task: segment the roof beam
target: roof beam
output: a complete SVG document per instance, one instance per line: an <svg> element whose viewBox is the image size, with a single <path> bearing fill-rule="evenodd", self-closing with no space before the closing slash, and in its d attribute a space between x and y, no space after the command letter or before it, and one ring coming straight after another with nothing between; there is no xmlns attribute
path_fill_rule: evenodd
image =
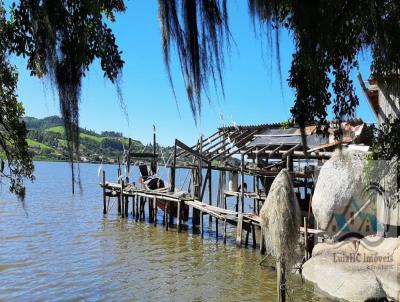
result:
<svg viewBox="0 0 400 302"><path fill-rule="evenodd" d="M282 156L285 157L289 156L290 155L302 145L300 144L298 144L294 146L288 150L289 151L284 152Z"/></svg>

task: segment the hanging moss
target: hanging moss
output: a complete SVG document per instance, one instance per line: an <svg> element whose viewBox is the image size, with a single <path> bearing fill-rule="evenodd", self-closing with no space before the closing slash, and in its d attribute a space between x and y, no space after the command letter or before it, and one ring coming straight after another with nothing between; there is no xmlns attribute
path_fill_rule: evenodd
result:
<svg viewBox="0 0 400 302"><path fill-rule="evenodd" d="M57 89L60 103L60 110L64 123L67 147L71 162L72 176L74 183L74 161L79 161L79 108L82 80L94 59L98 58L105 76L118 85L119 76L124 62L121 58L121 54L115 42L115 38L111 30L105 22L106 19L114 21L114 13L125 11L124 2L120 0L114 1L89 0L73 1L56 1L52 0L42 1L25 0L12 7L12 42L10 50L19 55L28 56L28 68L33 75L50 80L53 86ZM117 85L118 96L121 96L119 86Z"/></svg>

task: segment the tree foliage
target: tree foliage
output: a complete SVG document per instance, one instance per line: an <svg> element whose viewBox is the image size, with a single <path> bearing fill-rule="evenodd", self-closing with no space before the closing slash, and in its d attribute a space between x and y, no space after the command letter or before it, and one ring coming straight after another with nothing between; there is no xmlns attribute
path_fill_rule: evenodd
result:
<svg viewBox="0 0 400 302"><path fill-rule="evenodd" d="M82 0L78 1L68 0L21 0L17 4L13 3L9 13L11 20L5 21L7 25L2 24L2 30L7 32L1 37L5 52L26 57L28 62L27 67L34 76L49 79L58 92L61 113L64 125L68 151L73 168L74 158L79 159L79 105L82 79L88 70L91 63L98 58L105 77L118 85L118 78L124 62L116 44L114 36L106 21L115 21L114 13L126 10L123 0ZM4 12L4 4L0 1L0 7Z"/></svg>
<svg viewBox="0 0 400 302"><path fill-rule="evenodd" d="M9 37L11 30L11 26L7 21L5 15L5 11L0 5L0 146L2 153L6 160L7 168L3 159L1 159L0 170L0 174L2 178L6 178L10 184L10 191L15 193L20 197L24 198L25 190L23 185L24 177L33 180L33 164L28 151L28 146L25 140L27 130L22 118L24 111L22 104L18 102L16 93L18 76L15 67L9 63L8 55L6 51L9 46Z"/></svg>
<svg viewBox="0 0 400 302"><path fill-rule="evenodd" d="M355 93L354 85L350 77L351 71L358 66L358 55L364 51L371 51L372 59L371 72L378 81L390 83L390 87L399 88L400 53L400 2L393 0L373 0L369 1L359 0L314 1L286 0L248 0L251 15L270 30L278 32L281 27L287 29L293 38L295 47L288 79L289 86L295 89L296 97L291 111L296 123L302 126L312 123L322 126L328 124L328 106L332 105L334 117L339 120L353 116L359 101ZM169 69L170 43L176 44L190 102L194 113L200 109L201 101L201 91L207 89L207 78L213 78L216 70L220 76L220 67L223 62L223 53L221 49L224 37L229 37L228 17L225 0L201 0L196 2L188 0L159 0L159 4L165 60ZM279 40L274 44L268 43L279 47Z"/></svg>

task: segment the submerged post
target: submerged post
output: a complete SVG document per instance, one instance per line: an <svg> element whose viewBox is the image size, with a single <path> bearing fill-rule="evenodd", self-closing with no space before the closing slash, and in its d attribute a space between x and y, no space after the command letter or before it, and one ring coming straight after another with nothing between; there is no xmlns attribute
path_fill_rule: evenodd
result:
<svg viewBox="0 0 400 302"><path fill-rule="evenodd" d="M124 182L125 181L121 180L121 185L120 200L120 204L121 210L120 208L121 212L120 210L121 214L121 217L124 218L125 216L125 205L123 191L124 186Z"/></svg>
<svg viewBox="0 0 400 302"><path fill-rule="evenodd" d="M103 213L104 215L107 214L106 201L106 196L105 179L105 172L103 169L102 174L102 180L103 196Z"/></svg>
<svg viewBox="0 0 400 302"><path fill-rule="evenodd" d="M212 184L211 179L212 181L211 174L212 172L211 167L211 162L209 162L208 165L208 174L208 196L209 202L208 202L211 207L212 204ZM212 217L213 216L209 215L209 222L212 222Z"/></svg>
<svg viewBox="0 0 400 302"><path fill-rule="evenodd" d="M279 260L277 262L277 285L278 301L281 302L285 302L286 300L286 285L285 270L285 266L283 262Z"/></svg>

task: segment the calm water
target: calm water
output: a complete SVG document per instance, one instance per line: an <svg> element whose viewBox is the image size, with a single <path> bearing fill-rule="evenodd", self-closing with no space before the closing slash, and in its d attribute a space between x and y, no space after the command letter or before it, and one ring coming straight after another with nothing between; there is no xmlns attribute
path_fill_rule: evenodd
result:
<svg viewBox="0 0 400 302"><path fill-rule="evenodd" d="M204 240L190 228L178 234L174 228L167 232L160 224L156 227L146 222L135 223L131 217L122 220L117 217L115 205L108 217L102 216L102 198L97 175L99 165L81 164L83 192L72 197L70 190L70 174L68 164L37 162L35 174L37 179L34 184L28 184L26 201L22 203L8 193L5 186L1 188L0 201L0 301L86 300L175 301L276 301L275 271L258 265L262 257L257 250L236 248L234 244L234 229L229 229L229 240L225 246L220 240L217 244L212 227L207 229ZM295 277L290 284L292 301L323 301L315 296L313 288ZM108 177L116 174L116 166L104 166ZM178 178L182 183L187 172L180 171Z"/></svg>

